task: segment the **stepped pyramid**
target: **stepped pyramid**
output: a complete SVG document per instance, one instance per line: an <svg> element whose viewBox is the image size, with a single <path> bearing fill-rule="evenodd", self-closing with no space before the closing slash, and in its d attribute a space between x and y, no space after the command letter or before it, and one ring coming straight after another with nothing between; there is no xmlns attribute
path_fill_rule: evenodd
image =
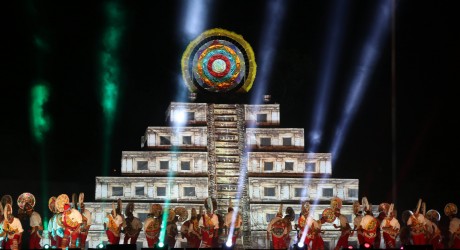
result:
<svg viewBox="0 0 460 250"><path fill-rule="evenodd" d="M96 177L96 203L86 203L86 207L93 212L93 225L88 236L89 248L107 240L103 229L103 219L111 209L111 203L121 197L125 205L130 201L135 202L135 215L144 221L152 203L164 204L167 199L171 208L179 206L187 209L190 217L191 208L199 208L207 197L216 198L218 205L217 213L224 217L231 198L233 206L238 206L243 216L243 234L237 242L239 248L270 248L266 238L266 229L269 222L275 215L281 203L285 207L292 207L296 213L296 220L292 222L293 228L298 219L302 200L310 200L314 218L318 219L323 210L329 207L331 198L338 197L343 201L342 213L352 222L352 203L358 199L359 180L355 179L332 179L331 153L304 153L304 128L280 128L280 104L269 103L253 105L210 102L200 103L193 99L189 102L171 102L166 113L169 126L149 126L141 138L141 149L137 151L123 151L121 157L121 177ZM250 90L255 76L255 65L253 52L240 36L217 28L203 34L191 43L184 54L182 62L184 79L192 93L200 91L211 94L231 95ZM334 229L323 234L326 245L335 246L339 233ZM147 247L145 236L141 231L138 247ZM226 74L234 74L229 85L221 85ZM331 224L322 227L327 230L333 228ZM351 244L355 244L356 238L350 237ZM296 239L294 230L290 238ZM225 88L235 88L225 93ZM213 80L216 85L208 85Z"/></svg>

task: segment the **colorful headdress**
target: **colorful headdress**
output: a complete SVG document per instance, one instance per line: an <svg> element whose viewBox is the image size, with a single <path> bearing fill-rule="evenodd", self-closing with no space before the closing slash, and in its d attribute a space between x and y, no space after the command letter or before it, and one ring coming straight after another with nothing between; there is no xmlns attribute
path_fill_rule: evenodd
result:
<svg viewBox="0 0 460 250"><path fill-rule="evenodd" d="M215 212L214 211L217 207L217 201L213 198L209 197L205 199L204 203L205 209L211 213Z"/></svg>
<svg viewBox="0 0 460 250"><path fill-rule="evenodd" d="M384 203L386 202L379 204L378 211L379 212L383 212L388 215L389 213L390 204L388 203Z"/></svg>
<svg viewBox="0 0 460 250"><path fill-rule="evenodd" d="M176 216L175 211L174 213L174 209L170 208L172 209L169 209L168 217L167 220L168 222L172 222Z"/></svg>
<svg viewBox="0 0 460 250"><path fill-rule="evenodd" d="M331 223L335 220L336 216L335 217L334 209L330 208L325 208L327 209L323 210L322 215L326 220L326 222Z"/></svg>
<svg viewBox="0 0 460 250"><path fill-rule="evenodd" d="M422 208L421 206L422 213L425 217L426 214L426 203L424 202L422 202Z"/></svg>
<svg viewBox="0 0 460 250"><path fill-rule="evenodd" d="M183 207L176 207L174 210L175 214L178 216L178 220L179 222L183 222L187 220L188 218L188 211Z"/></svg>
<svg viewBox="0 0 460 250"><path fill-rule="evenodd" d="M135 206L133 202L129 202L126 207L125 211L125 215L132 214L134 211Z"/></svg>
<svg viewBox="0 0 460 250"><path fill-rule="evenodd" d="M302 204L301 211L302 215L303 213L304 215L309 213L310 211L310 205L308 201L304 201Z"/></svg>
<svg viewBox="0 0 460 250"><path fill-rule="evenodd" d="M163 208L162 207L160 204L152 204L152 206L150 208L150 213L154 215L155 216L160 216L162 213Z"/></svg>
<svg viewBox="0 0 460 250"><path fill-rule="evenodd" d="M330 205L333 210L337 209L335 208L341 209L342 207L342 200L338 197L333 197L330 202Z"/></svg>
<svg viewBox="0 0 460 250"><path fill-rule="evenodd" d="M448 216L456 215L458 210L456 205L453 203L449 203L445 206L444 211L445 215Z"/></svg>
<svg viewBox="0 0 460 250"><path fill-rule="evenodd" d="M68 203L69 203L69 198L66 194L62 194L57 197L55 202L55 206L58 212L63 212L64 210L64 205Z"/></svg>
<svg viewBox="0 0 460 250"><path fill-rule="evenodd" d="M23 193L18 197L17 201L18 207L22 209L23 210L25 210L25 206L27 202L31 207L32 209L35 205L35 198L33 194L29 193L25 192L27 193Z"/></svg>
<svg viewBox="0 0 460 250"><path fill-rule="evenodd" d="M81 210L84 205L84 193L81 192L79 195L78 201L78 205L80 209Z"/></svg>

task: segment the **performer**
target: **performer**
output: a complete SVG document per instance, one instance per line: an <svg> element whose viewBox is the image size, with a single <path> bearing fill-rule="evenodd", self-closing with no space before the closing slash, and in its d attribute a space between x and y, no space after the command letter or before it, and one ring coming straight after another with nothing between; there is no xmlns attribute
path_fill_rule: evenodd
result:
<svg viewBox="0 0 460 250"><path fill-rule="evenodd" d="M426 221L427 243L433 246L433 249L443 249L444 247L442 241L441 231L440 230L438 226L438 222L440 221L440 215L438 211L434 210L429 210L428 212L427 210L425 217Z"/></svg>
<svg viewBox="0 0 460 250"><path fill-rule="evenodd" d="M460 248L460 219L456 217L456 215L458 211L457 206L453 203L449 203L445 206L444 211L445 215L450 218L449 229L449 240L448 247L451 248Z"/></svg>
<svg viewBox="0 0 460 250"><path fill-rule="evenodd" d="M217 204L216 200L209 197L205 199L204 204L206 211L201 217L199 221L200 232L202 237L201 242L200 248L205 248L214 247L215 240L213 239L218 237L219 221L217 215L213 212Z"/></svg>
<svg viewBox="0 0 460 250"><path fill-rule="evenodd" d="M363 233L364 240L364 244L367 243L373 246L375 241L377 228L378 227L378 223L375 217L374 217L370 208L366 208L364 217L363 217L360 225L362 229Z"/></svg>
<svg viewBox="0 0 460 250"><path fill-rule="evenodd" d="M286 244L289 248L291 241L291 239L290 234L292 230L292 223L295 219L295 213L292 207L287 207L285 212L286 214L283 219L285 220L288 227L287 228L287 233L285 238Z"/></svg>
<svg viewBox="0 0 460 250"><path fill-rule="evenodd" d="M301 241L303 237L304 244L305 246L309 246L311 239L309 236L311 233L311 227L314 220L313 219L310 215L310 205L308 201L304 201L302 204L301 209L301 214L299 217L297 225L295 225L295 228L299 230L298 237L298 241Z"/></svg>
<svg viewBox="0 0 460 250"><path fill-rule="evenodd" d="M113 202L112 205L112 209L111 213L107 214L107 215L104 222L104 227L106 231L106 234L108 238L109 244L116 245L118 245L120 241L120 236L121 230L124 225L124 219L121 213L122 209L121 199L118 199L117 203L117 207L115 210L115 206Z"/></svg>
<svg viewBox="0 0 460 250"><path fill-rule="evenodd" d="M126 220L126 226L123 231L124 231L125 236L124 237L124 244L128 244L128 240L130 244L136 244L138 236L139 236L140 232L142 229L142 224L139 218L135 217L133 213L134 211L134 204L135 203L131 202L127 205L125 212Z"/></svg>
<svg viewBox="0 0 460 250"><path fill-rule="evenodd" d="M316 250L324 250L324 240L322 239L321 232L322 225L327 222L326 217L323 217L323 216L318 220L314 220L312 224L312 229L311 240L312 244L311 249Z"/></svg>
<svg viewBox="0 0 460 250"><path fill-rule="evenodd" d="M26 203L24 207L28 216L29 216L30 220L30 225L31 229L30 234L29 249L41 249L40 241L41 239L41 232L43 229L41 216L35 211L34 211L33 207L30 203Z"/></svg>
<svg viewBox="0 0 460 250"><path fill-rule="evenodd" d="M426 231L425 226L426 224L424 216L420 213L420 209L422 200L420 198L415 212L411 214L407 222L407 225L410 226L411 231L412 243L414 245L424 245L426 244L426 240L425 235Z"/></svg>
<svg viewBox="0 0 460 250"><path fill-rule="evenodd" d="M24 230L23 229L21 223L19 219L13 216L13 212L11 204L7 203L4 209L3 231L6 234L7 240L4 245L5 249L9 249L18 250L21 243L21 237Z"/></svg>
<svg viewBox="0 0 460 250"><path fill-rule="evenodd" d="M381 224L381 229L383 232L383 236L386 248L396 248L396 238L399 234L400 226L399 222L395 217L394 204L391 204L389 209L387 213L388 214Z"/></svg>
<svg viewBox="0 0 460 250"><path fill-rule="evenodd" d="M286 238L288 234L289 228L290 226L291 228L291 223L286 221L283 217L282 212L282 204L280 204L279 210L275 218L272 219L268 225L267 230L267 239L270 240L270 236L271 236L273 247L273 249L286 249L289 247L286 243Z"/></svg>
<svg viewBox="0 0 460 250"><path fill-rule="evenodd" d="M54 220L56 216L56 210L55 205L56 197L52 196L49 200L48 203L48 207L52 214L52 215L48 222L48 229L47 227L48 235L48 239L49 237L51 247L57 248L55 247L59 246L56 244L55 236L56 234L54 226Z"/></svg>
<svg viewBox="0 0 460 250"><path fill-rule="evenodd" d="M360 226L363 216L363 214L360 207L362 207L361 206L358 200L353 203L353 210L355 217L353 221L353 225L354 225L352 232L351 231L350 236L353 236L355 230L357 233L357 237L359 246L363 245L364 244L364 240L363 231L361 225Z"/></svg>
<svg viewBox="0 0 460 250"><path fill-rule="evenodd" d="M86 241L88 233L92 223L92 215L90 211L86 209L85 210L84 197L84 193L80 193L79 195L78 208L82 216L82 222L80 226L80 230L78 247L82 249L86 249Z"/></svg>
<svg viewBox="0 0 460 250"><path fill-rule="evenodd" d="M183 224L181 228L181 235L187 239L187 248L198 248L200 244L201 239L201 235L199 233L199 229L198 224L199 220L198 215L195 208L192 208L191 213L191 218ZM199 213L202 214L201 212ZM201 207L200 210L201 211Z"/></svg>
<svg viewBox="0 0 460 250"><path fill-rule="evenodd" d="M175 212L174 209L169 209L167 220L166 229L166 241L169 246L169 247L174 248L175 246L176 241L176 237L178 233L177 224L176 225L177 219L177 217Z"/></svg>
<svg viewBox="0 0 460 250"><path fill-rule="evenodd" d="M158 242L159 240L159 236L161 228L162 218L162 206L159 204L153 204L150 208L149 214L148 215L144 223L144 233L145 233L148 245L149 248L153 248Z"/></svg>
<svg viewBox="0 0 460 250"><path fill-rule="evenodd" d="M68 203L64 205L64 212L63 210L61 221L62 219L62 224L64 228L64 236L61 243L61 248L66 247L68 244L70 248L76 248L76 243L80 233L80 229L82 222L82 216L80 212L76 209L72 207L70 203Z"/></svg>
<svg viewBox="0 0 460 250"><path fill-rule="evenodd" d="M351 228L349 224L348 220L345 216L341 214L340 210L342 206L342 202L340 198L336 197L335 197L331 199L331 208L333 209L335 217L339 220L340 225L333 224L334 228L338 228L341 232L341 234L336 245L335 250L341 249L343 247L348 247L348 239L350 235L351 231Z"/></svg>
<svg viewBox="0 0 460 250"><path fill-rule="evenodd" d="M228 212L226 216L225 215L224 227L225 231L225 235L228 235L230 232L230 227L231 227L234 214L235 213L233 208L232 205L231 198L229 202ZM237 238L239 237L241 225L242 225L242 221L241 214L238 212L235 217L233 234L232 235L232 245L235 245L236 243Z"/></svg>
<svg viewBox="0 0 460 250"><path fill-rule="evenodd" d="M6 235L6 234L3 230L3 225L4 215L3 206L0 202L0 248L4 248L4 245L3 245Z"/></svg>

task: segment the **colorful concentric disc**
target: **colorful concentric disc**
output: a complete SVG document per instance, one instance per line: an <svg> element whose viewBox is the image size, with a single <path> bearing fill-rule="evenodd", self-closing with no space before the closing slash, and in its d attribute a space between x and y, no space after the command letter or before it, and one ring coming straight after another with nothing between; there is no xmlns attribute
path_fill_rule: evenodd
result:
<svg viewBox="0 0 460 250"><path fill-rule="evenodd" d="M203 33L190 43L183 55L182 60L182 72L184 80L191 92L202 91L217 93L222 93L235 91L242 92L248 92L252 86L256 73L256 66L254 54L250 45L239 35L229 31L221 29L211 29Z"/></svg>
<svg viewBox="0 0 460 250"><path fill-rule="evenodd" d="M68 203L69 203L69 197L65 194L61 194L56 198L55 205L56 210L61 213L64 211L64 205Z"/></svg>
<svg viewBox="0 0 460 250"><path fill-rule="evenodd" d="M322 213L322 218L323 216L326 220L326 222L331 223L335 220L336 217L333 209L331 208L326 208Z"/></svg>

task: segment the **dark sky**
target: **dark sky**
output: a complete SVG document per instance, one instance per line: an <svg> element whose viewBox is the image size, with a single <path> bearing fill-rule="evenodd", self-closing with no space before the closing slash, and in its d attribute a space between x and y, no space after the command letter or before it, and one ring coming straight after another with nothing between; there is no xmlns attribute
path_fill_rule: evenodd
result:
<svg viewBox="0 0 460 250"><path fill-rule="evenodd" d="M101 40L107 26L104 2L94 1L14 1L13 5L3 9L5 19L3 27L2 80L3 92L1 100L3 119L0 126L2 172L0 179L4 184L1 193L10 193L15 197L26 190L39 196L44 186L50 195L58 195L62 193L85 192L89 201L94 199L95 177L102 174L104 141L102 135L105 129L99 94L101 69L99 56L103 47ZM412 209L420 197L426 200L428 207L441 211L447 202L460 203L457 180L460 176L456 159L458 135L457 101L459 77L459 21L454 1L396 1L395 31L385 33L377 54L375 69L370 71L365 91L333 167L333 178L360 178L360 198L366 195L371 203L392 202L392 151L396 152L396 177L399 210ZM120 64L120 99L110 146L110 166L112 175L119 175L121 152L140 150L140 139L147 126L165 126L165 111L170 102L177 100L181 56L189 40L183 35L184 15L181 9L187 1L118 1L124 14L123 31L118 52ZM315 97L330 38L331 27L337 15L331 14L339 1L303 1L283 0L285 11L277 37L273 65L266 83L274 100L281 105L281 127L305 128L306 138L311 125ZM331 144L362 49L377 15L375 11L378 1L346 1L345 16L340 36L333 40L338 46L335 72L327 72L334 78L332 87L328 92L330 100L323 140L317 152L328 152ZM269 1L207 1L209 20L204 29L219 27L241 34L252 46L258 61L265 51L261 51L267 18L265 12ZM45 110L52 123L52 128L46 135L43 147L35 143L31 133L29 118L30 90L37 78L47 80L51 90ZM396 143L392 143L392 48L395 53L396 113ZM46 51L37 49L33 41L36 36L42 37L48 46ZM46 187L41 184L43 169L47 169Z"/></svg>

